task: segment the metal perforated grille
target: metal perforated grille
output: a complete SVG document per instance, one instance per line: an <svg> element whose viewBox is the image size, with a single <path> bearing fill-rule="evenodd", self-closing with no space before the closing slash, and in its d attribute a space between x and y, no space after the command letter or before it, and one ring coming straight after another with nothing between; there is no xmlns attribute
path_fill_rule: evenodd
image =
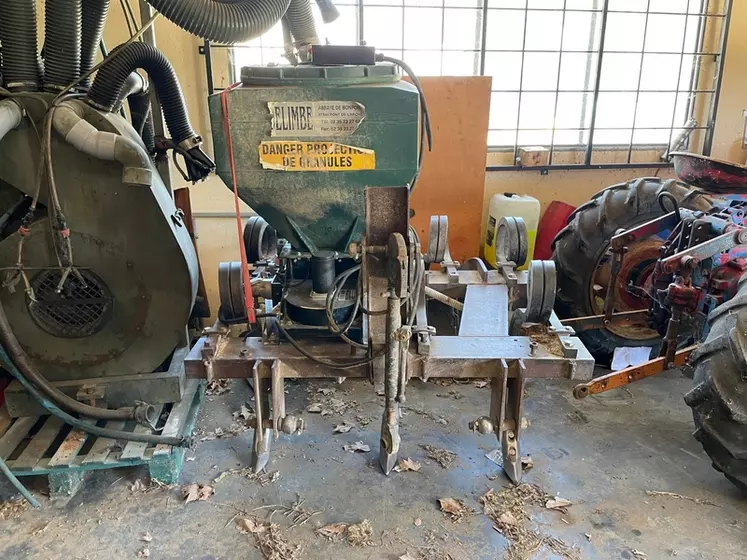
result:
<svg viewBox="0 0 747 560"><path fill-rule="evenodd" d="M41 272L34 277L32 285L36 301L29 300L28 307L31 317L40 328L57 337L78 338L89 336L99 331L107 321L113 302L112 298L106 286L100 278L89 270L79 270L83 280L71 273L64 283L59 294L56 290L62 277L62 270L49 270Z"/></svg>

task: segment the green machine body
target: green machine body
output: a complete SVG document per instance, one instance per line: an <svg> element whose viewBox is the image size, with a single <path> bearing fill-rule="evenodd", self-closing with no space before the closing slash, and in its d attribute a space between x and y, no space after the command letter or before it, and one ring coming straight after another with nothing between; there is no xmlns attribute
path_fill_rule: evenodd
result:
<svg viewBox="0 0 747 560"><path fill-rule="evenodd" d="M349 243L359 241L364 230L364 192L367 187L409 186L418 168L419 94L412 85L401 80L397 68L387 63L368 66L290 66L244 67L241 74L242 84L226 93L239 197L264 219L299 252L315 253L321 250L347 251ZM217 173L230 189L232 181L221 93L215 93L209 100Z"/></svg>

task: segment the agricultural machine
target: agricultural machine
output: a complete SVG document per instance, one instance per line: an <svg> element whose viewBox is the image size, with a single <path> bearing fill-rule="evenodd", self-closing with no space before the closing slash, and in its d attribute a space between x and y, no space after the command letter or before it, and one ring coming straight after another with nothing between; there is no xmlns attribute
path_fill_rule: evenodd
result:
<svg viewBox="0 0 747 560"><path fill-rule="evenodd" d="M580 399L634 382L678 366L693 374L694 386L685 396L685 401L693 410L695 433L716 468L739 487L747 488L747 310L747 252L746 202L738 196L747 182L747 167L688 153L672 153L675 171L681 181L644 178L606 188L577 209L553 242L554 258L558 271L558 289L556 309L600 363L609 363L616 347L649 346L657 356L650 361L596 378L574 387L574 396Z"/></svg>

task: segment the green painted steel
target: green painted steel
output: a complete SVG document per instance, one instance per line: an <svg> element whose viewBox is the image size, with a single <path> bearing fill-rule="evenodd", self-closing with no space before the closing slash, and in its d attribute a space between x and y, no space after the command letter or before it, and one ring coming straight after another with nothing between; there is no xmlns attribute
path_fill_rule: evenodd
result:
<svg viewBox="0 0 747 560"><path fill-rule="evenodd" d="M228 110L240 198L267 221L299 251L314 252L322 248L346 252L349 242L359 240L364 230L364 192L367 187L402 186L409 184L418 167L419 99L417 91L411 84L400 81L392 66L378 65L374 67L275 67L242 71L243 85L228 92ZM375 151L375 169L347 171L291 171L262 168L258 150L262 141L334 142ZM358 102L365 108L365 117L351 134L338 136L272 136L272 116L267 103L278 102L309 102L314 101ZM221 99L219 92L209 98L217 173L230 189L232 184L227 150Z"/></svg>

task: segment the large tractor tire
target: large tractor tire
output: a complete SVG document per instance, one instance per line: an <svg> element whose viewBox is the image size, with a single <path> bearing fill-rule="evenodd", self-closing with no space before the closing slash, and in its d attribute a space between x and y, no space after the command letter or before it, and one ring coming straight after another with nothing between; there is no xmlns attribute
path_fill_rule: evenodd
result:
<svg viewBox="0 0 747 560"><path fill-rule="evenodd" d="M708 318L710 329L706 339L691 356L691 363L694 368L694 388L685 395L685 402L692 408L695 426L694 437L699 441L710 458L714 467L740 488L747 491L747 276L743 276L736 297L715 309Z"/></svg>
<svg viewBox="0 0 747 560"><path fill-rule="evenodd" d="M710 208L710 201L687 186L674 180L664 180L657 178L640 178L629 182L611 186L599 192L588 202L577 208L569 218L568 224L553 240L553 255L558 275L558 289L555 308L560 318L567 318L602 314L608 286L610 263L610 239L618 229L627 229L661 216L665 213L657 199L660 193L668 192L675 196L681 207L703 210ZM649 308L649 301L642 293L647 287L663 239L658 237L643 240L629 247L615 287L615 312ZM661 344L661 335L640 322L635 324L616 325L603 329L583 331L577 334L598 363L609 364L616 347L633 346L650 346L654 356Z"/></svg>

